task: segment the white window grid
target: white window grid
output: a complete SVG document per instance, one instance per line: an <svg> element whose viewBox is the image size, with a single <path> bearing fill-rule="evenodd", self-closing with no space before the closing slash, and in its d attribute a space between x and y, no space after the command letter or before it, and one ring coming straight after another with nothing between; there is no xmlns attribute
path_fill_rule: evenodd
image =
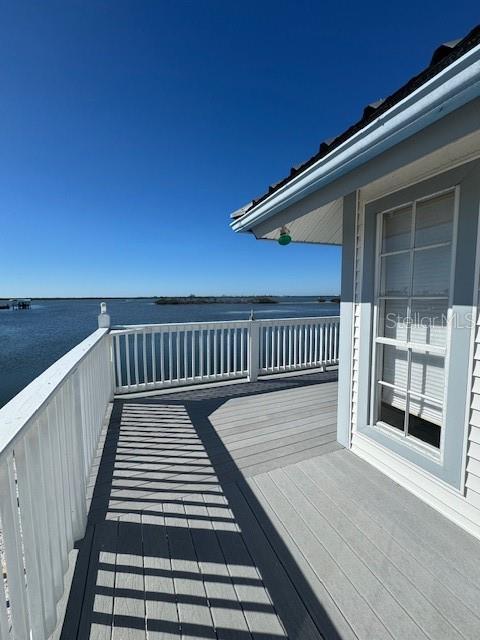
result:
<svg viewBox="0 0 480 640"><path fill-rule="evenodd" d="M407 440L411 440L423 447L437 451L437 448L417 439L408 431L410 398L422 400L442 409L441 432L441 450L444 437L445 403L448 381L448 368L455 255L456 234L458 214L458 188L451 188L409 201L378 213L376 227L377 231L375 275L375 296L372 352L373 371L371 389L371 412L373 419L369 422ZM446 246L451 246L450 262L449 295L445 296L433 295L429 296L413 295L413 275L415 253ZM449 241L433 243L415 247L415 233L417 209L418 204L446 194L454 194L454 203L452 236ZM445 346L411 341L411 325L412 301L447 301L447 329ZM444 358L444 371L445 381L443 401L418 391L410 390L412 353L430 353ZM409 254L408 295L381 295L381 268L382 258L402 254ZM383 222L385 215L399 211L411 206L410 242L408 248L383 252ZM407 337L405 341L378 335L381 303L392 300L406 301ZM377 345L389 345L405 351L407 356L407 379L405 389L380 379L379 373L382 367L382 351ZM404 431L378 420L381 396L380 387L392 389L405 399Z"/></svg>

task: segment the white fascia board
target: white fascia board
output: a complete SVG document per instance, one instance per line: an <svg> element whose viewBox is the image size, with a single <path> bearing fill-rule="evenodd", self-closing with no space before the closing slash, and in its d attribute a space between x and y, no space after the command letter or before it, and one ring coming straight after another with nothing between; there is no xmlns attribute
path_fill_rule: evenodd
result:
<svg viewBox="0 0 480 640"><path fill-rule="evenodd" d="M247 231L313 192L322 188L364 164L455 110L480 96L480 44L471 50L340 145L260 203L245 215L230 224L234 231Z"/></svg>

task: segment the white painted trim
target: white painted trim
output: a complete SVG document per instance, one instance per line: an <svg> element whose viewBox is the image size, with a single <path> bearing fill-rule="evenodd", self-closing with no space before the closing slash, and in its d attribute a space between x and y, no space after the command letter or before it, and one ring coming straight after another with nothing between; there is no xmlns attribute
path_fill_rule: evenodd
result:
<svg viewBox="0 0 480 640"><path fill-rule="evenodd" d="M272 194L239 219L232 222L231 227L236 231L246 231L271 217L312 192L322 188L367 162L472 100L480 95L480 45L478 45L432 78L361 130Z"/></svg>
<svg viewBox="0 0 480 640"><path fill-rule="evenodd" d="M401 457L357 431L352 438L352 452L357 455L428 504L475 537L480 539L480 531L479 510L467 502L462 493L424 471L419 467Z"/></svg>

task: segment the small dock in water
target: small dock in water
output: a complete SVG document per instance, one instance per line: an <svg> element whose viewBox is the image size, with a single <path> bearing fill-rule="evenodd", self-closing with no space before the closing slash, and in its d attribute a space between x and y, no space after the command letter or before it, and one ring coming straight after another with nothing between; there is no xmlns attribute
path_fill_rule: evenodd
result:
<svg viewBox="0 0 480 640"><path fill-rule="evenodd" d="M18 299L0 300L0 309L5 309L22 310L31 308L31 299L27 298L16 298Z"/></svg>

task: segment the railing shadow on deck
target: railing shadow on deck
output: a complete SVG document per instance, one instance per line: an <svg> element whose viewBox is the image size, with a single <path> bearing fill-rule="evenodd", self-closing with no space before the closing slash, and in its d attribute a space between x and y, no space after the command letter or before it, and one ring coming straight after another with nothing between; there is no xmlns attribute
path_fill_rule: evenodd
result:
<svg viewBox="0 0 480 640"><path fill-rule="evenodd" d="M324 637L335 640L341 638L285 543L269 519L211 422L211 415L229 400L336 380L336 370L330 372L264 380L255 383L191 389L171 394L115 401L106 437L91 505L86 536L78 543L79 552L61 638L67 640L109 636L108 628L122 628L119 638L144 638L146 629L157 637L223 638L277 640L281 637L302 640ZM271 603L241 598L240 613L248 620L249 615L262 614L267 627L252 633L216 624L216 634L208 622L209 606L234 617L240 611L235 589L261 587L257 569L271 597ZM166 478L141 477L142 483L157 482L168 487L156 488L118 484L117 455L135 444L146 451L132 453L132 465L119 470L142 473L142 468L153 473L169 472ZM209 566L230 561L242 575L200 574L190 568L199 563ZM177 443L180 451L178 462L162 467L162 444L167 438L169 446ZM195 622L183 623L180 632L177 618L180 607L196 606ZM226 589L219 597L195 588L195 581L210 581ZM174 593L173 580L192 580L193 587L190 593ZM198 456L202 449L182 442L191 429L205 453L203 468ZM122 418L133 405L138 416L129 428L123 427L120 441ZM123 506L111 505L114 492L123 488L135 495L118 497ZM123 612L112 609L113 598L126 600ZM282 634L275 625L277 611L285 628ZM115 584L115 571L127 578L122 585ZM153 431L151 443L145 443L145 426ZM168 429L168 436L161 429L170 423L177 427ZM142 407L148 422L142 425ZM200 528L187 528L191 522L199 524ZM202 526L204 521L213 523L211 528ZM148 558L148 566L143 564L142 557ZM145 616L145 601L150 610Z"/></svg>

